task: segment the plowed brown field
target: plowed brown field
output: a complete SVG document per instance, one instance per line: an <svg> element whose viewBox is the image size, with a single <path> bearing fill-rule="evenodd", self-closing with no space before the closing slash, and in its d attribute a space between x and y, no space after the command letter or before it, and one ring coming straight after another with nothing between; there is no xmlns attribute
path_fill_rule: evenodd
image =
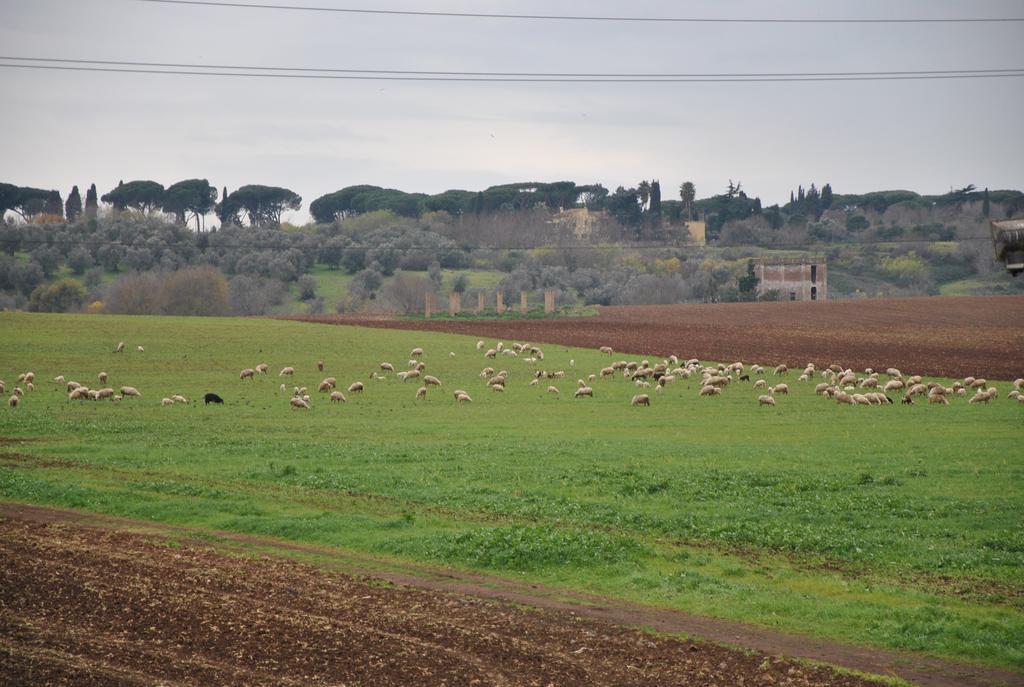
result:
<svg viewBox="0 0 1024 687"><path fill-rule="evenodd" d="M460 595L383 584L378 581L324 571L289 560L227 556L198 545L176 545L150 536L80 526L68 521L41 522L8 517L0 521L0 683L7 685L515 685L824 685L847 687L869 685L866 681L830 670L698 642L655 636L563 612L532 610Z"/></svg>
<svg viewBox="0 0 1024 687"><path fill-rule="evenodd" d="M300 318L310 321L378 327L425 330L586 347L611 346L618 352L646 355L692 357L707 360L798 366L813 362L820 366L835 363L856 369L897 367L906 373L960 377L969 375L1011 380L1024 375L1024 296L991 296L869 300L859 301L752 303L605 307L594 317L513 320L427 321L325 317Z"/></svg>

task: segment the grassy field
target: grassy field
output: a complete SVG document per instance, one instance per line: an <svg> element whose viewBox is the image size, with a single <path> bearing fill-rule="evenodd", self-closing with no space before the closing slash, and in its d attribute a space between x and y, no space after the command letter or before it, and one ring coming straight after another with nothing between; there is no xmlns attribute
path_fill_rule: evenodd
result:
<svg viewBox="0 0 1024 687"><path fill-rule="evenodd" d="M486 363L468 337L259 320L0 314L0 376L11 390L18 372L33 370L37 388L15 409L0 407L0 438L31 441L0 444L0 497L179 524L257 534L499 573L803 633L1024 670L1024 454L1019 450L1022 407L1003 397L989 405L840 407L814 396L813 386L788 378L793 392L772 409L757 407L755 390L736 384L718 398L701 399L693 382L673 384L646 409L628 406L636 387L622 379L595 382L595 399L573 400L575 378L609 363L598 352L545 345L545 369L566 369L559 398L527 385L533 368L522 360L500 358L494 365L512 372L506 394L487 393L478 373ZM286 384L314 387L325 374L368 384L366 392L337 405L315 397L311 412L291 410L276 373L287 364L298 371ZM119 403L72 403L52 380L56 374L92 386L100 369L110 373L110 386L136 385L144 396ZM405 368L412 347L424 346L427 371L444 381L423 403L413 399L417 384L368 378L381 360ZM267 361L272 373L251 383L238 380L238 371ZM457 407L450 396L457 386L469 391L475 403ZM209 390L226 398L224 407L196 403ZM190 404L161 407L159 398L179 392ZM128 342L128 353L110 353L119 340Z"/></svg>

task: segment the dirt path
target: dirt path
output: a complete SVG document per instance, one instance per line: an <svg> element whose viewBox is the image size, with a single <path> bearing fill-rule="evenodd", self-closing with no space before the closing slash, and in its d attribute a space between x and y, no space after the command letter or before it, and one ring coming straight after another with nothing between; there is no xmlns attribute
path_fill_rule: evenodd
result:
<svg viewBox="0 0 1024 687"><path fill-rule="evenodd" d="M606 345L627 354L689 357L727 362L738 361L801 366L813 361L820 368L835 363L855 369L897 367L907 374L937 375L950 377L981 376L997 379L1013 379L1024 376L1024 296L985 296L818 302L744 303L603 307L596 317L512 320L404 320L322 316L295 318L307 321L375 327L437 331L485 337L598 348Z"/></svg>
<svg viewBox="0 0 1024 687"><path fill-rule="evenodd" d="M818 660L871 673L897 676L919 685L1024 685L1024 676L941 661L800 638L758 628L482 575L457 573L425 566L392 573L371 557L329 549L219 532L222 544L195 540L187 529L8 502L0 506L0 683L13 684L132 685L136 684L557 685L867 685L867 681L776 657L781 655ZM626 625L697 636L763 653L752 654L709 642L648 635ZM280 556L287 551L311 554L346 573L329 572ZM272 556L237 555L255 549Z"/></svg>

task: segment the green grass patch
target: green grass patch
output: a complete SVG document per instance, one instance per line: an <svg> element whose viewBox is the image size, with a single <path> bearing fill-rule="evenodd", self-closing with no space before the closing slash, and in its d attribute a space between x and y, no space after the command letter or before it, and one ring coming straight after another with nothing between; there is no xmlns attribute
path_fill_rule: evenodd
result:
<svg viewBox="0 0 1024 687"><path fill-rule="evenodd" d="M989 405L840 407L814 396L813 385L790 380L791 393L773 409L758 408L755 389L734 383L720 398L699 398L697 381L672 384L645 409L628 406L636 387L622 379L596 381L595 399L571 399L575 380L608 364L599 352L546 344L543 368L567 372L558 398L528 384L535 368L521 359L484 360L475 347L476 337L325 326L273 320L2 314L0 376L11 390L19 372L35 371L37 388L15 409L0 407L0 437L43 440L0 445L0 497L200 528L266 536L341 548L393 561L420 561L498 573L812 635L1024 670L1024 455L1019 450L1020 406L1002 398ZM135 385L144 395L118 404L69 402L56 374L94 387L99 370L110 373L110 386ZM383 360L405 369L413 346L424 347L427 370L444 384L417 402L415 382L369 378ZM343 387L359 379L367 390L332 405L314 389L329 374ZM486 364L510 370L506 393L491 394L477 374ZM287 402L294 385L311 389L312 411L294 411ZM239 381L239 369L268 362L270 375ZM179 392L191 403L162 408L159 399ZM475 403L456 406L450 391L468 389ZM202 394L213 391L225 398L225 406L203 406ZM296 367L295 377L276 376L285 365ZM111 353L119 340L128 342L127 353Z"/></svg>

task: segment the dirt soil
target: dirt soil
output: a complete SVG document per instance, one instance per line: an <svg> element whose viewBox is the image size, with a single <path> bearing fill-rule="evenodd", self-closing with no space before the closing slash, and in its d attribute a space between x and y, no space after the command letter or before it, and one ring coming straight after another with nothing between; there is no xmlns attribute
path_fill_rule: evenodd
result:
<svg viewBox="0 0 1024 687"><path fill-rule="evenodd" d="M19 504L0 504L0 680L3 685L545 685L810 685L857 686L875 684L827 668L705 642L649 634L624 627L622 610L560 602L543 609L524 605L534 598L513 591L530 585L510 584L506 595L522 603L499 602L492 586L449 583L397 573L362 576L330 572L285 558L231 554L194 539L168 536L175 528L160 526L144 534L123 529L130 521ZM1024 684L1020 676L926 660L927 670L908 656L888 672L927 686ZM633 624L664 630L670 613L632 619Z"/></svg>
<svg viewBox="0 0 1024 687"><path fill-rule="evenodd" d="M906 374L938 375L951 377L982 376L997 379L1013 379L1024 376L1024 296L991 296L896 299L820 302L746 303L604 307L593 317L510 320L398 320L382 318L329 317L302 317L305 321L467 334L493 338L589 347L610 346L619 352L642 355L693 357L703 360L800 366L813 361L819 368L834 363L855 369L897 367Z"/></svg>

